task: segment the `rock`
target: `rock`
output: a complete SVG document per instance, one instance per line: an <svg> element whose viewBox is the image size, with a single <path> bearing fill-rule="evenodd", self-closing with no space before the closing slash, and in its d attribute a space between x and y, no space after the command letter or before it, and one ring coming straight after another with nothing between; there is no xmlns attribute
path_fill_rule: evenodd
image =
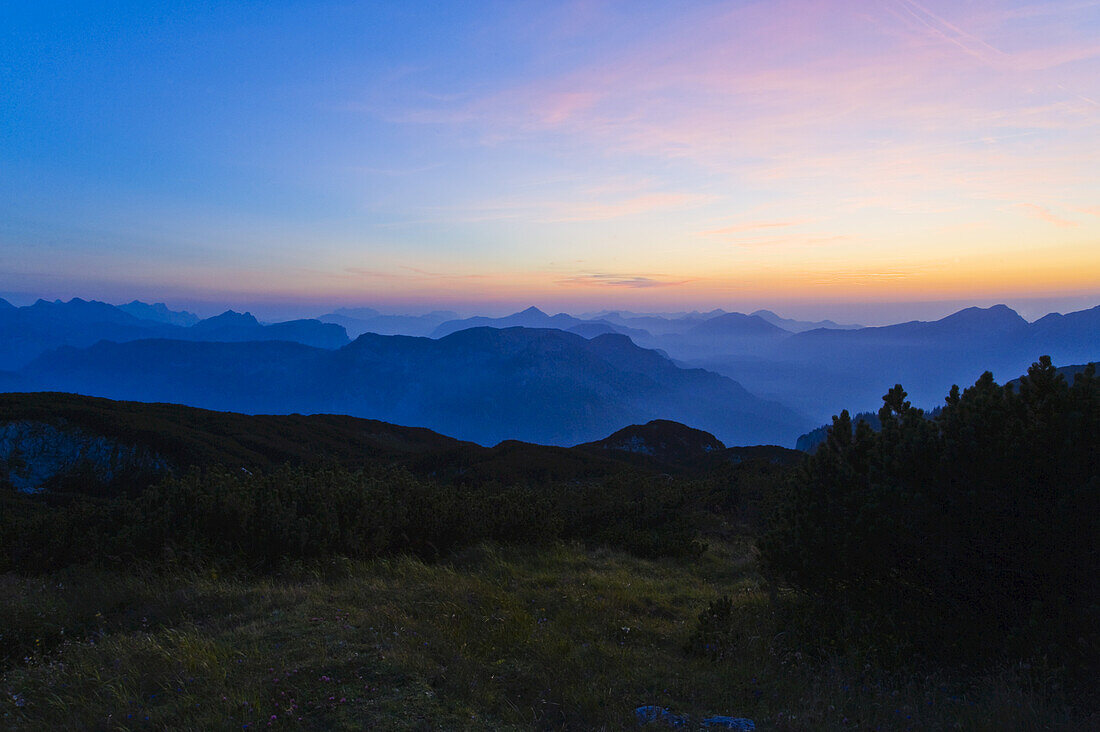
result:
<svg viewBox="0 0 1100 732"><path fill-rule="evenodd" d="M654 706L642 706L635 709L635 714L639 724L657 723L673 727L682 727L687 725L689 718L685 715L676 714L664 707Z"/></svg>
<svg viewBox="0 0 1100 732"><path fill-rule="evenodd" d="M101 436L90 435L71 425L22 420L0 423L0 481L7 480L16 490L29 493L38 492L47 481L84 467L88 468L96 480L102 483L108 483L121 473L130 470L165 471L169 469L168 460L144 448L126 444Z"/></svg>

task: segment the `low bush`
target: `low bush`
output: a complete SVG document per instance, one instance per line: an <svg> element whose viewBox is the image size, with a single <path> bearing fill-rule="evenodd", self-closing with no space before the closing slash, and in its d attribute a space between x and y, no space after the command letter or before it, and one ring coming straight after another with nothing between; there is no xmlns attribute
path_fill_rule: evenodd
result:
<svg viewBox="0 0 1100 732"><path fill-rule="evenodd" d="M181 564L219 563L252 569L267 569L286 560L311 560L338 556L369 557L406 552L431 559L483 541L536 545L564 539L617 547L642 556L685 556L699 552L697 506L704 504L698 483L632 476L575 484L454 486L418 479L403 469L351 470L339 466L307 467L289 465L261 475L221 468L198 469L164 480L134 495L98 496L79 493L45 493L30 498L7 490L0 526L5 568L23 571L43 571L74 564L135 562Z"/></svg>

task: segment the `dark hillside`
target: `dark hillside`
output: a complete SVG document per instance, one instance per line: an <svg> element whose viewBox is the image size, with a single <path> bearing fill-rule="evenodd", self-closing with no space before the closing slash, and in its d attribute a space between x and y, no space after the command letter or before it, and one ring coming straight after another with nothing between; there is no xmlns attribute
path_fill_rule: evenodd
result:
<svg viewBox="0 0 1100 732"><path fill-rule="evenodd" d="M382 422L337 415L252 415L211 411L174 404L119 401L64 393L0 393L0 426L15 422L42 422L131 445L139 445L167 458L177 470L193 465L218 465L262 470L288 462L311 463L332 460L351 467L423 453L435 453L473 446L421 428L403 427Z"/></svg>
<svg viewBox="0 0 1100 732"><path fill-rule="evenodd" d="M725 464L759 461L780 465L794 465L804 457L799 451L772 445L764 445L728 448L712 434L679 423L666 420L654 420L642 425L634 425L624 428L601 440L578 445L575 450L610 456L654 469L675 470L693 473L705 473Z"/></svg>
<svg viewBox="0 0 1100 732"><path fill-rule="evenodd" d="M136 454L158 456L166 462L165 468L177 473L191 466L218 466L264 472L286 463L304 465L335 463L345 467L401 466L418 475L461 484L502 483L534 483L587 480L633 471L679 472L690 467L688 461L655 457L640 465L627 455L594 452L583 447L565 448L510 441L489 448L443 436L430 430L340 415L250 415L201 409L173 404L117 401L71 394L38 392L0 394L0 437L8 433L7 441L25 440L27 427L52 426L53 439L63 443L36 447L37 452L22 455L24 463L37 459L44 464L32 468L45 477L45 486L97 455L95 446L104 442L117 448L138 450ZM674 431L698 432L682 425L666 422ZM10 459L10 444L0 451L0 460ZM63 435L79 436L82 441L63 441ZM148 480L156 477L141 473L138 478Z"/></svg>

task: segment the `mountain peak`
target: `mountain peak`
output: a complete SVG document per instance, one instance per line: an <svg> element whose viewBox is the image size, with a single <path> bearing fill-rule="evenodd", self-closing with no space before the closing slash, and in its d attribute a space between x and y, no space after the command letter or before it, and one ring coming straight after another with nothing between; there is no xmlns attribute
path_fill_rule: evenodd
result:
<svg viewBox="0 0 1100 732"><path fill-rule="evenodd" d="M185 311L171 311L166 304L162 302L150 304L136 299L123 305L117 305L118 309L139 319L187 327L196 324L200 319L192 313Z"/></svg>
<svg viewBox="0 0 1100 732"><path fill-rule="evenodd" d="M693 328L692 332L703 334L753 336L772 336L785 335L789 332L757 315L746 315L742 313L730 312L705 320Z"/></svg>
<svg viewBox="0 0 1100 732"><path fill-rule="evenodd" d="M341 307L326 315L335 315L359 319L368 319L380 316L380 311L369 307Z"/></svg>
<svg viewBox="0 0 1100 732"><path fill-rule="evenodd" d="M998 304L988 308L972 307L966 308L941 319L938 323L967 327L975 327L1001 329L1007 329L1027 326L1027 321L1014 310L1003 304Z"/></svg>
<svg viewBox="0 0 1100 732"><path fill-rule="evenodd" d="M541 310L537 307L532 305L525 309L515 314L517 315L534 316L544 316L549 317L545 312Z"/></svg>
<svg viewBox="0 0 1100 732"><path fill-rule="evenodd" d="M200 321L195 327L253 326L260 326L259 321L249 312L239 313L230 309L219 315Z"/></svg>

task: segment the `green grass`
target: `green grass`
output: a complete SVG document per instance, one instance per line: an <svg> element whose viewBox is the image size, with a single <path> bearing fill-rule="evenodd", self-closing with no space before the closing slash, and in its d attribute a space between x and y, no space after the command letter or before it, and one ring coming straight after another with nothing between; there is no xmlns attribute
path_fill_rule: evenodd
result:
<svg viewBox="0 0 1100 732"><path fill-rule="evenodd" d="M651 561L603 550L562 545L540 550L481 546L439 563L400 558L284 569L280 574L258 578L73 569L37 578L0 576L0 727L15 729L404 729L633 729L635 706L654 703L693 715L726 714L754 718L760 729L1083 729L1098 722L1035 669L1015 669L963 679L934 673L894 675L865 665L861 659L802 647L780 631L753 567L749 546L718 545L696 559ZM702 609L725 593L735 598L726 654L717 659L686 651Z"/></svg>

